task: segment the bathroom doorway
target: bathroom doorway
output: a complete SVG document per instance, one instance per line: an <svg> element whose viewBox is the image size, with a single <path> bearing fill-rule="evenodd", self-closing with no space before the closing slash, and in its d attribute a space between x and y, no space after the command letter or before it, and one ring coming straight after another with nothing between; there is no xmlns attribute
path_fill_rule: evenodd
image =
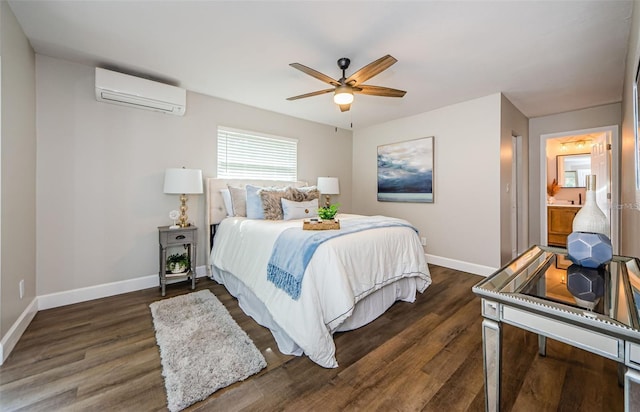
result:
<svg viewBox="0 0 640 412"><path fill-rule="evenodd" d="M547 245L548 231L547 210L548 206L581 206L585 199L584 176L588 174L596 174L598 205L609 219L611 231L610 235L614 253L618 252L619 220L618 202L619 196L619 167L618 126L596 128L542 135L540 148L541 192L540 222L541 244ZM554 181L557 187L551 188Z"/></svg>
<svg viewBox="0 0 640 412"><path fill-rule="evenodd" d="M527 178L527 174L525 170L525 164L523 161L523 139L521 135L512 135L512 159L511 182L507 189L510 193L511 256L512 260L525 251L528 246L528 227L525 221L528 212L525 206L527 189L524 183Z"/></svg>

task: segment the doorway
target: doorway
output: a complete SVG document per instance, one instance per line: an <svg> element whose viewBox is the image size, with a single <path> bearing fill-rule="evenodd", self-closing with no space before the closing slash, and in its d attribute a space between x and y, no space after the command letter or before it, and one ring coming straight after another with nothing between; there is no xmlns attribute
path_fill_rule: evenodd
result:
<svg viewBox="0 0 640 412"><path fill-rule="evenodd" d="M547 245L547 207L550 201L556 204L577 204L584 202L584 185L579 183L581 178L585 173L596 174L597 192L598 205L609 219L611 231L610 236L614 253L618 253L619 241L619 212L617 207L619 196L619 171L618 161L619 155L618 126L609 126L604 127L541 135L540 154L540 234L541 244ZM578 158L588 153L590 161L587 172L574 165L575 170L563 171L564 159L568 165L570 160L577 164ZM554 178L560 189L556 199L549 200L551 193L547 191ZM562 180L566 175L570 179L567 184ZM577 184L573 183L575 177ZM557 169L561 171L560 176Z"/></svg>
<svg viewBox="0 0 640 412"><path fill-rule="evenodd" d="M523 194L527 192L521 186L525 178L525 174L523 168L523 140L521 135L512 135L512 160L511 181L508 190L510 193L510 216L511 238L511 258L513 259L523 252L528 243L526 240L528 237L527 226L523 220L526 215L526 211L523 206L525 202Z"/></svg>

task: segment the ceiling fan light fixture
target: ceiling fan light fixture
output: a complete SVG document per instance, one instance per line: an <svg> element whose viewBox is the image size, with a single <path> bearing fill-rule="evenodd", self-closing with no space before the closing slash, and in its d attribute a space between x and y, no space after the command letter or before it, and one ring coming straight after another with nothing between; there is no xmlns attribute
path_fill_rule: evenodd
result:
<svg viewBox="0 0 640 412"><path fill-rule="evenodd" d="M354 99L353 92L349 86L344 85L336 87L334 97L334 102L339 105L351 104Z"/></svg>

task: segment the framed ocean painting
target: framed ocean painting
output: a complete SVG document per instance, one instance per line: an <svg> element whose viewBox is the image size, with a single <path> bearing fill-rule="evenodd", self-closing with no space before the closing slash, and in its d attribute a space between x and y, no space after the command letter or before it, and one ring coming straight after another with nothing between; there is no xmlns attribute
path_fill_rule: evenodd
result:
<svg viewBox="0 0 640 412"><path fill-rule="evenodd" d="M377 201L394 202L434 203L433 184L434 144L434 136L378 146L377 151Z"/></svg>

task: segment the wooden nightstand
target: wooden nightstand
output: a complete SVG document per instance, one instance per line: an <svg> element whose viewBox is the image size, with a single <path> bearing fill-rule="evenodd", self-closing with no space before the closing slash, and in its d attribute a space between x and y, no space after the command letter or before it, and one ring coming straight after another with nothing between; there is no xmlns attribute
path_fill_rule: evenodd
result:
<svg viewBox="0 0 640 412"><path fill-rule="evenodd" d="M159 278L162 294L165 297L165 286L169 284L186 279L191 278L192 289L195 289L196 275L196 258L197 236L197 227L191 226L169 230L169 226L158 227L159 235ZM177 246L182 246L186 249L189 262L189 267L185 272L176 274L167 271L166 265L167 259L167 248Z"/></svg>

